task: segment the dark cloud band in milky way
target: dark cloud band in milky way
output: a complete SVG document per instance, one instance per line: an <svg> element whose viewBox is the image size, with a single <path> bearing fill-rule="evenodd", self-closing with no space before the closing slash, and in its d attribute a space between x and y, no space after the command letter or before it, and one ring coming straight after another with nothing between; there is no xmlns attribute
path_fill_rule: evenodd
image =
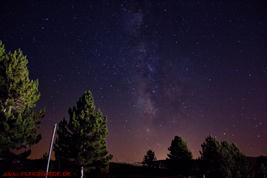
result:
<svg viewBox="0 0 267 178"><path fill-rule="evenodd" d="M173 124L174 122L178 124L181 117L185 118L185 115L182 110L182 106L187 95L186 90L188 79L182 72L191 62L189 58L183 58L185 57L167 59L163 58L161 54L158 53L160 45L158 39L151 39L148 30L151 25L147 19L148 11L144 12L142 8L132 10L131 8L123 8L123 14L125 19L124 24L125 31L127 32L130 37L129 44L129 53L128 60L130 60L133 67L132 77L137 89L136 97L134 98L137 108L140 111L141 123L144 129L148 128L161 126L169 123ZM162 117L164 117L164 123L162 121ZM181 69L180 71L176 69Z"/></svg>

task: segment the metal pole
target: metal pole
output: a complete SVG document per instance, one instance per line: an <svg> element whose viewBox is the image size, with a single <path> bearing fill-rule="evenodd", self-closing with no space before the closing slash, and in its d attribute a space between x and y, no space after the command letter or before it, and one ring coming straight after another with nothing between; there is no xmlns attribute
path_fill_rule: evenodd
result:
<svg viewBox="0 0 267 178"><path fill-rule="evenodd" d="M57 123L55 123L52 137L50 145L49 154L47 165L46 172L46 177L45 178L49 177L48 176L49 167L51 155L53 148L54 138L56 131L57 127Z"/></svg>
<svg viewBox="0 0 267 178"><path fill-rule="evenodd" d="M85 177L84 176L84 173L83 166L81 168L81 178Z"/></svg>

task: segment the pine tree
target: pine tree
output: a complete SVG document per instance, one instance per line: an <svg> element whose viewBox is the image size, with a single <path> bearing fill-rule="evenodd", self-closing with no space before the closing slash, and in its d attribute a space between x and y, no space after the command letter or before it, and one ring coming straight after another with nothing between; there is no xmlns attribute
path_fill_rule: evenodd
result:
<svg viewBox="0 0 267 178"><path fill-rule="evenodd" d="M167 159L172 160L177 160L184 161L191 160L192 158L192 153L188 150L186 142L183 141L181 137L177 136L175 136L171 143L171 145L168 149L170 152Z"/></svg>
<svg viewBox="0 0 267 178"><path fill-rule="evenodd" d="M63 119L59 124L57 133L57 137L54 148L57 160L62 161L68 161L74 163L78 167L83 166L85 174L97 174L106 169L108 164L112 157L107 151L106 140L108 133L106 122L106 118L101 112L96 110L94 103L93 97L90 91L86 91L79 99L76 105L69 109L69 121Z"/></svg>
<svg viewBox="0 0 267 178"><path fill-rule="evenodd" d="M223 159L221 152L220 154L221 149L221 145L219 141L218 141L213 137L210 136L206 138L204 143L201 145L202 149L201 153L200 151L201 156L201 160L203 160L206 164L206 176L209 178L214 177L214 176L219 178L223 177L223 175L225 171L222 171Z"/></svg>
<svg viewBox="0 0 267 178"><path fill-rule="evenodd" d="M40 94L38 90L38 81L29 79L29 72L27 66L28 62L27 57L23 54L21 50L16 50L13 52L6 52L4 45L0 41L0 158L2 159L25 158L30 155L30 147L41 139L41 135L37 132L39 127L40 120L43 116L43 112L34 110L40 97Z"/></svg>
<svg viewBox="0 0 267 178"><path fill-rule="evenodd" d="M248 173L247 174L248 167L248 163L246 158L233 143L229 143L225 141L220 142L218 141L214 138L209 136L201 146L202 148L201 155L201 159L206 162L207 166L206 168L207 170L207 178L211 178L215 177L222 178L237 178L246 177Z"/></svg>
<svg viewBox="0 0 267 178"><path fill-rule="evenodd" d="M146 166L151 167L153 166L153 162L157 160L155 154L152 150L148 150L145 156L144 157L142 164Z"/></svg>

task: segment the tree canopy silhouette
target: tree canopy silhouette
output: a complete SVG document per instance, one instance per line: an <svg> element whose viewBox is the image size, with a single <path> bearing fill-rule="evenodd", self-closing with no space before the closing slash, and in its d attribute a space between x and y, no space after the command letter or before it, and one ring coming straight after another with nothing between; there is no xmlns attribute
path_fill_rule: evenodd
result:
<svg viewBox="0 0 267 178"><path fill-rule="evenodd" d="M182 161L191 160L192 158L192 154L188 149L186 142L182 140L182 138L178 136L175 136L171 143L171 145L168 149L170 152L167 159L172 160L184 160Z"/></svg>
<svg viewBox="0 0 267 178"><path fill-rule="evenodd" d="M146 166L151 167L153 166L153 162L157 160L157 159L154 152L152 150L148 150L146 153L146 155L144 157L142 164Z"/></svg>
<svg viewBox="0 0 267 178"><path fill-rule="evenodd" d="M106 118L100 111L96 110L96 109L91 91L87 91L78 99L76 106L69 109L69 121L63 119L59 124L57 133L57 137L54 148L57 160L65 160L70 161L74 163L79 167L83 166L85 174L97 174L106 169L108 164L112 157L107 151L106 142L106 138L108 134L108 131L106 123Z"/></svg>
<svg viewBox="0 0 267 178"><path fill-rule="evenodd" d="M248 166L246 158L233 143L229 143L225 141L220 142L218 141L214 138L210 136L205 139L205 142L201 145L202 149L201 154L201 159L205 161L207 164L207 178L211 178L215 177L222 178L240 178L247 174L246 170L248 170L247 166Z"/></svg>
<svg viewBox="0 0 267 178"><path fill-rule="evenodd" d="M31 146L37 143L41 139L41 135L38 132L40 121L43 116L44 111L36 111L36 105L39 100L40 96L38 89L38 81L29 79L29 71L27 67L28 62L27 57L23 54L21 50L16 50L12 52L6 52L4 45L0 41L0 159L11 159L15 158L19 159L28 157L31 152ZM22 150L18 152L14 152L14 150Z"/></svg>

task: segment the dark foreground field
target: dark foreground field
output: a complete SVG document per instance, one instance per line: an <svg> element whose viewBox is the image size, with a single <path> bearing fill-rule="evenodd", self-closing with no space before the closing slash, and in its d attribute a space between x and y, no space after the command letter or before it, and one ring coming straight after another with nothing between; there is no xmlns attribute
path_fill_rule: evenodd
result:
<svg viewBox="0 0 267 178"><path fill-rule="evenodd" d="M114 162L110 162L109 170L107 174L101 176L101 177L114 178L204 178L202 177L208 178L205 162L198 160L194 160L187 162L172 162L164 160L155 161L151 167L146 167L139 164L118 163ZM18 161L8 162L0 161L0 171L1 177L19 177L10 175L6 176L3 176L4 172L41 172L45 171L46 167L47 160L37 159L39 160L32 160ZM248 157L249 163L248 178L265 178L266 170L263 170L263 166L267 165L267 157ZM73 172L79 172L79 168L75 167L70 163L61 163L54 161L50 161L50 171L61 172L61 173L65 171L70 172L72 175L68 177L80 177L80 175L73 175ZM29 177L33 178L33 176L19 176L22 177Z"/></svg>

